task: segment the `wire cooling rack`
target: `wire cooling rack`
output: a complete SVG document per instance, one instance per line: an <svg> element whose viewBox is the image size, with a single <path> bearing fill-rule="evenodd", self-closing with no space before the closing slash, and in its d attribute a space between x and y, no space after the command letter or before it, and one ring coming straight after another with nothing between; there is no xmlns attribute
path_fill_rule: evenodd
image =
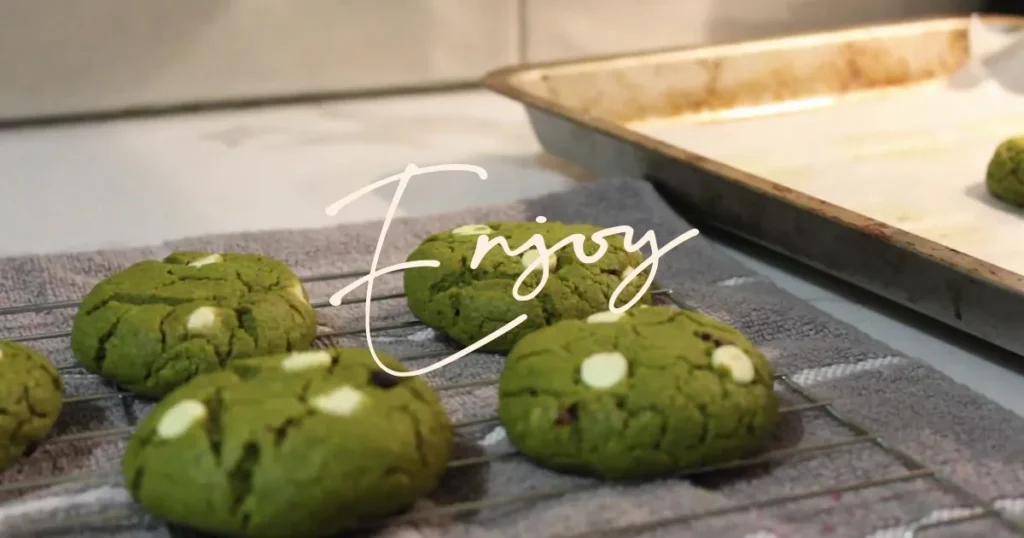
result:
<svg viewBox="0 0 1024 538"><path fill-rule="evenodd" d="M682 478L754 467L768 463L783 464L789 459L804 455L827 453L858 444L872 444L888 453L903 465L905 472L731 505L707 511L693 512L640 523L607 528L558 538L582 538L604 536L625 536L663 526L737 514L822 497L834 498L840 494L918 480L931 480L962 503L956 513L938 520L926 517L910 524L902 535L909 538L931 529L956 525L985 518L995 518L1014 534L1024 537L1024 527L961 486L945 478L910 454L893 446L860 424L842 415L827 402L819 399L786 375L776 375L776 387L797 394L801 401L779 410L785 414L823 411L832 420L848 429L853 435L845 439L765 452L755 457L690 469L677 475ZM379 526L430 519L441 516L456 517L469 514L482 509L523 502L554 500L561 496L597 487L594 483L540 491L514 496L492 497L466 502L458 502L410 512L381 521ZM133 426L104 429L59 435L48 439L45 444L67 443L89 439L129 438L137 421L132 410L134 395L118 390L65 398L65 408L99 400L118 399ZM89 472L57 475L48 478L0 484L0 497L17 497L42 488L104 477L104 473ZM42 304L24 305L0 308L0 316L45 312L78 307L77 300ZM450 460L448 467L452 469L483 465L499 459L520 457L515 451ZM70 330L0 338L23 343L69 338ZM364 277L369 271L315 275L301 278L305 284ZM497 379L433 385L438 392L494 385ZM381 324L373 329L375 333L422 327L422 322L410 320ZM685 308L667 289L652 290L656 303ZM363 335L365 328L323 332L318 335L318 345L328 338ZM449 354L449 349L397 357L404 362L442 357ZM456 423L456 429L498 422L497 414ZM102 521L92 518L60 523L65 529L77 524L110 523L108 514ZM375 295L373 301L405 298L403 293ZM362 304L366 297L342 300L342 305ZM312 302L315 309L332 307L327 301ZM79 368L69 365L58 369L62 374Z"/></svg>

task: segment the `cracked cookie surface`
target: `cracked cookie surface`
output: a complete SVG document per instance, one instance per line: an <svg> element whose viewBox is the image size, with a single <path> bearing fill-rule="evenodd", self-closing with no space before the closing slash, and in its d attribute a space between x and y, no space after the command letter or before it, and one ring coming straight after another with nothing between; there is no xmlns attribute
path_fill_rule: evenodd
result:
<svg viewBox="0 0 1024 538"><path fill-rule="evenodd" d="M510 441L523 454L548 468L610 479L641 479L668 475L692 466L727 461L754 451L778 421L778 403L773 388L773 369L767 360L738 330L702 314L665 307L635 307L621 316L608 312L592 316L589 321L565 321L526 336L509 353L499 383L499 417Z"/></svg>
<svg viewBox="0 0 1024 538"><path fill-rule="evenodd" d="M435 488L446 469L453 438L452 425L436 394L422 377L394 377L378 367L367 349L341 348L235 360L222 371L201 375L172 392L143 419L129 443L123 462L123 475L135 499L152 514L178 524L214 534L232 536L313 538L333 535L351 527L400 512ZM393 357L378 353L378 357L392 370L406 371Z"/></svg>
<svg viewBox="0 0 1024 538"><path fill-rule="evenodd" d="M1004 140L997 148L992 156L986 172L986 188L992 196L1015 206L1024 207L1024 136Z"/></svg>
<svg viewBox="0 0 1024 538"><path fill-rule="evenodd" d="M316 318L305 291L297 276L283 263L265 256L236 253L177 252L160 261L150 260L139 262L101 282L93 288L80 305L72 327L71 345L79 365L137 394L148 397L160 397L198 374L219 370L230 360L290 351L308 349L316 335Z"/></svg>
<svg viewBox="0 0 1024 538"><path fill-rule="evenodd" d="M34 450L35 446L49 434L60 413L63 403L63 382L51 361L26 346L11 342L0 341L0 472Z"/></svg>
<svg viewBox="0 0 1024 538"><path fill-rule="evenodd" d="M644 258L640 252L628 252L620 235L605 237L608 247L600 260L587 264L578 258L572 245L561 248L549 259L549 276L542 290L532 300L520 301L512 295L515 282L537 256L537 250L511 257L498 245L490 250L476 269L470 267L479 236L504 237L512 249L517 249L535 234L543 235L545 245L549 248L570 235L581 234L586 237L583 250L588 256L598 253L600 245L590 237L603 229L590 225L553 222L497 222L465 226L430 236L410 254L407 261L436 260L441 264L436 268L409 268L404 273L404 284L408 305L412 313L425 324L463 345L474 344L524 313L528 316L526 321L482 347L482 351L501 352L509 350L523 335L565 319L580 319L609 308L609 301L614 291ZM634 277L617 299L617 306L631 301L644 285L649 273L647 269ZM530 293L540 284L542 272L538 264L519 289L521 296ZM650 294L646 293L638 303L650 303Z"/></svg>

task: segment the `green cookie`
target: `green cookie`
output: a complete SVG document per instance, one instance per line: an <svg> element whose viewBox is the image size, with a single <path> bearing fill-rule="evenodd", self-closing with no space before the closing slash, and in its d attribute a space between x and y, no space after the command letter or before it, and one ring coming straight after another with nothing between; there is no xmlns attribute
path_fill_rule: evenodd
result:
<svg viewBox="0 0 1024 538"><path fill-rule="evenodd" d="M307 295L297 276L283 263L264 256L248 254L213 254L202 252L177 252L164 259L139 262L99 283L83 300L73 324L71 346L78 361L84 368L115 382L126 389L142 396L159 397L200 373L216 371L233 359L308 349L316 335L317 321Z"/></svg>
<svg viewBox="0 0 1024 538"><path fill-rule="evenodd" d="M394 377L378 367L369 352L363 349L316 350L229 362L224 371L201 375L171 393L144 418L129 443L123 463L123 475L134 498L150 513L174 523L217 535L260 537L323 537L400 512L435 488L446 469L453 439L453 427L436 394L422 377ZM391 370L406 371L395 358L377 354Z"/></svg>
<svg viewBox="0 0 1024 538"><path fill-rule="evenodd" d="M54 366L49 360L27 347L16 343L0 341L0 470L6 469L28 453L49 434L61 411L63 400L63 382Z"/></svg>
<svg viewBox="0 0 1024 538"><path fill-rule="evenodd" d="M520 301L513 294L514 283L538 255L535 249L518 256L509 256L500 245L492 248L475 270L470 267L479 236L505 237L511 249L517 249L535 234L540 234L549 249L568 236L578 234L585 236L584 253L589 256L599 252L599 244L589 238L602 228L583 224L508 222L465 226L430 236L408 256L408 261L435 260L441 264L436 268L411 268L404 271L404 285L410 311L425 324L463 345L476 343L521 315L527 315L525 322L480 348L485 351L502 352L509 350L523 335L565 319L580 319L609 308L609 301L616 288L644 260L641 252L627 252L621 236L605 237L608 247L601 259L589 264L579 260L572 245L561 248L549 258L549 278L537 296L530 300ZM617 299L616 306L625 305L638 294L648 278L649 269L635 275ZM539 286L543 272L538 263L519 289L520 295L527 295ZM646 292L638 304L650 303L650 295Z"/></svg>
<svg viewBox="0 0 1024 538"><path fill-rule="evenodd" d="M1024 136L1006 140L998 146L988 165L986 177L986 185L989 192L993 197L1014 205L1024 207Z"/></svg>
<svg viewBox="0 0 1024 538"><path fill-rule="evenodd" d="M565 321L523 337L508 356L499 382L499 417L511 443L527 456L552 469L613 479L641 479L668 475L694 465L717 463L742 456L755 448L778 421L778 404L773 388L773 367L738 330L701 314L664 307L638 307L621 316L608 312L594 315L586 321Z"/></svg>

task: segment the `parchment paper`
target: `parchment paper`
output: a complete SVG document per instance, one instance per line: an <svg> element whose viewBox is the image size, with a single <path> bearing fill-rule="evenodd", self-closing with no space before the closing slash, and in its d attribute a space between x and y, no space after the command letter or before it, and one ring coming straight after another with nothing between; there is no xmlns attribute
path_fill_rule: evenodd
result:
<svg viewBox="0 0 1024 538"><path fill-rule="evenodd" d="M751 109L749 119L696 123L684 118L634 124L635 130L894 226L1017 273L1024 274L1024 211L991 198L983 184L987 166L998 144L1008 137L1024 135L1024 34L986 27L974 16L969 33L971 61L950 78L913 88L899 89L859 98L823 97L790 104L790 113L765 115Z"/></svg>

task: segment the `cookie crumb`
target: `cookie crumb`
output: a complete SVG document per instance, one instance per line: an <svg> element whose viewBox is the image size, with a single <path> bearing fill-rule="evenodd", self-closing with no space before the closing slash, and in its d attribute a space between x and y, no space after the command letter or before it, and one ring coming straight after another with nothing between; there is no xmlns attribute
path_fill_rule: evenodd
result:
<svg viewBox="0 0 1024 538"><path fill-rule="evenodd" d="M339 416L350 416L358 409L365 397L362 392L350 386L346 385L331 392L318 396L311 401L311 405L318 410L324 413Z"/></svg>
<svg viewBox="0 0 1024 538"><path fill-rule="evenodd" d="M307 351L301 352L293 353L283 359L280 364L282 370L289 372L301 371L313 368L324 368L330 366L333 360L329 352L325 351Z"/></svg>
<svg viewBox="0 0 1024 538"><path fill-rule="evenodd" d="M401 378L392 375L382 370L375 370L371 372L370 381L374 386L387 389L395 387L401 382Z"/></svg>
<svg viewBox="0 0 1024 538"><path fill-rule="evenodd" d="M156 432L159 437L165 439L173 439L182 435L196 423L204 419L207 415L207 409L200 400L188 399L180 402L173 406L164 413L157 426Z"/></svg>
<svg viewBox="0 0 1024 538"><path fill-rule="evenodd" d="M213 254L208 256L198 259L188 263L188 266L193 267L201 267L203 266L222 262L223 260L222 256L218 254Z"/></svg>
<svg viewBox="0 0 1024 538"><path fill-rule="evenodd" d="M617 384L627 376L629 366L628 361L624 355L618 352L603 352L590 355L582 362L580 369L580 376L583 383L592 388L599 389L607 389Z"/></svg>
<svg viewBox="0 0 1024 538"><path fill-rule="evenodd" d="M494 232L494 230L485 225L479 224L467 225L456 228L451 232L455 235L486 235Z"/></svg>
<svg viewBox="0 0 1024 538"><path fill-rule="evenodd" d="M479 441L479 444L485 446L491 446L506 439L507 439L507 433L503 427L499 426L484 436L484 438Z"/></svg>
<svg viewBox="0 0 1024 538"><path fill-rule="evenodd" d="M191 313L186 323L187 328L190 333L202 333L214 327L217 321L217 309L210 306L200 306Z"/></svg>
<svg viewBox="0 0 1024 538"><path fill-rule="evenodd" d="M586 323L614 323L621 319L625 315L622 313L618 313L611 311L606 311L593 314L586 318Z"/></svg>
<svg viewBox="0 0 1024 538"><path fill-rule="evenodd" d="M713 367L726 370L730 375L734 382L741 384L746 384L750 383L754 380L755 374L753 363L744 351L738 347L733 345L726 345L716 348L712 354L711 361Z"/></svg>

